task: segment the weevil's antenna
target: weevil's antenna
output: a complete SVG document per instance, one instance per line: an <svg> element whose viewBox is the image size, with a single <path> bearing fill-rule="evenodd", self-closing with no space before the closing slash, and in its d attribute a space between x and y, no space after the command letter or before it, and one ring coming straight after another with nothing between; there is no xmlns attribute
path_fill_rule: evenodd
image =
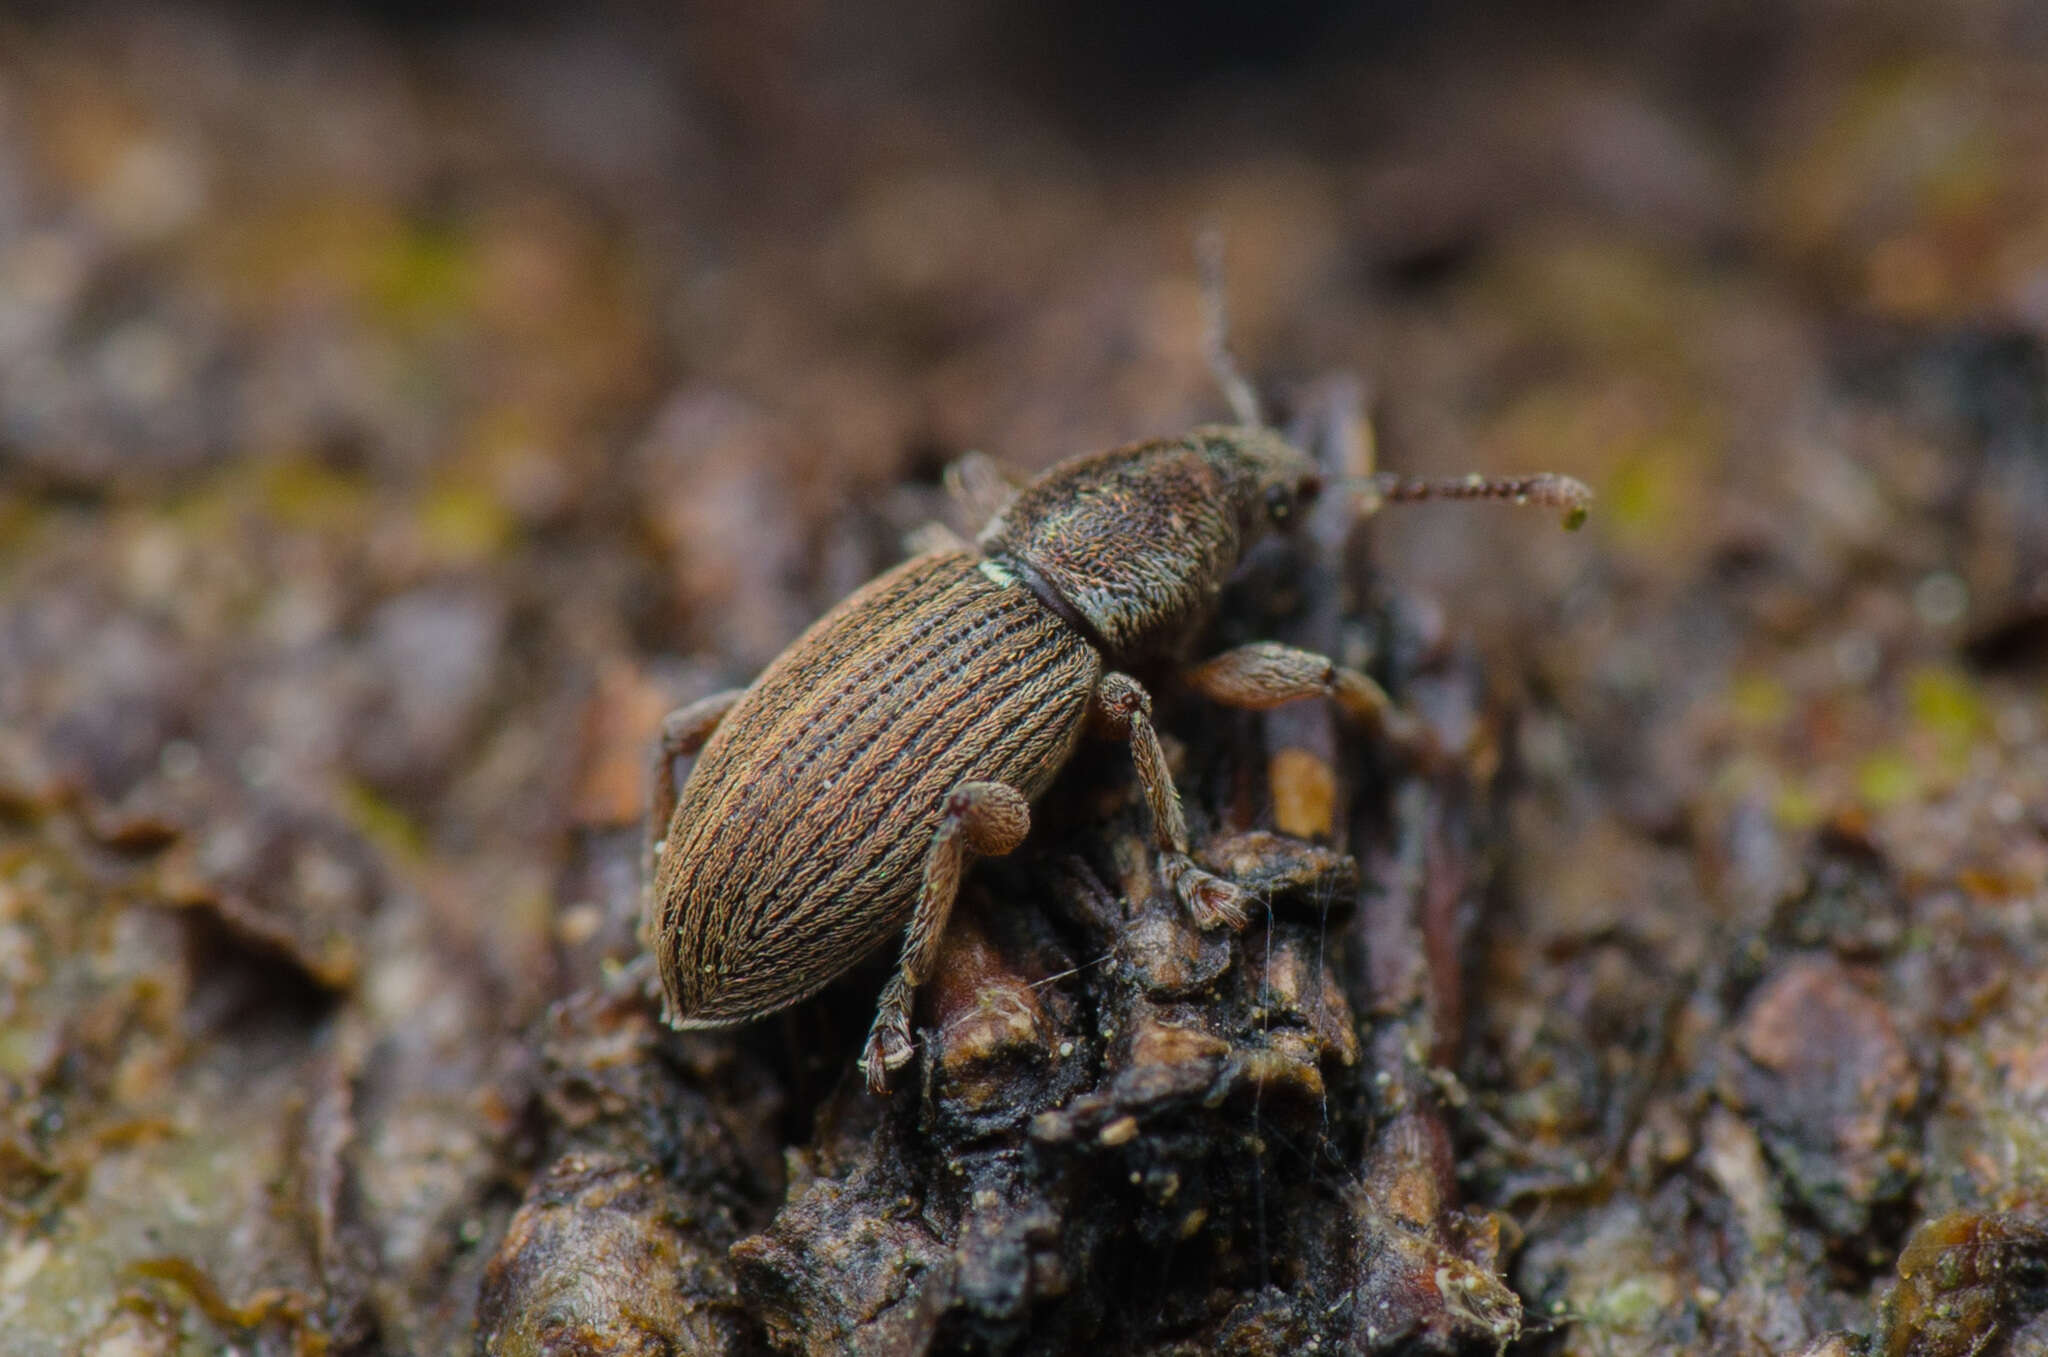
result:
<svg viewBox="0 0 2048 1357"><path fill-rule="evenodd" d="M1340 484L1364 490L1377 504L1429 500L1490 500L1562 510L1566 529L1575 530L1584 523L1594 496L1590 488L1576 478L1551 472L1523 477L1485 477L1477 474L1441 479L1407 478L1394 473L1380 473L1369 477L1343 480Z"/></svg>
<svg viewBox="0 0 2048 1357"><path fill-rule="evenodd" d="M1211 224L1197 234L1196 248L1203 304L1206 358L1213 377L1231 408L1235 422L1248 427L1266 427L1256 392L1239 367L1230 349L1224 268L1224 235L1220 227Z"/></svg>

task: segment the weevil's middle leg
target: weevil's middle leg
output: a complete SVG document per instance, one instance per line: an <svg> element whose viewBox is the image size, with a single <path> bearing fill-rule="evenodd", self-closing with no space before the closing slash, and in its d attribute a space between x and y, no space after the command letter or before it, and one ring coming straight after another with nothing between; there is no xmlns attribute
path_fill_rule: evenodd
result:
<svg viewBox="0 0 2048 1357"><path fill-rule="evenodd" d="M1093 717L1098 723L1129 741L1141 786L1152 814L1163 879L1188 909L1196 925L1204 930L1224 926L1240 930L1249 922L1248 896L1241 888L1197 868L1190 856L1185 817L1151 718L1151 699L1140 684L1125 674L1112 672L1102 676L1094 696Z"/></svg>
<svg viewBox="0 0 2048 1357"><path fill-rule="evenodd" d="M910 1031L911 1006L915 990L930 976L970 852L987 856L1005 856L1023 842L1030 825L1029 802L1019 790L1005 782L966 781L953 788L925 859L918 901L903 943L898 969L885 986L860 1064L872 1092L885 1093L889 1072L908 1062L913 1052Z"/></svg>
<svg viewBox="0 0 2048 1357"><path fill-rule="evenodd" d="M1222 704L1247 710L1266 710L1296 699L1320 696L1334 698L1345 712L1425 766L1439 762L1445 754L1432 729L1402 709L1368 675L1339 666L1326 656L1274 642L1257 642L1233 648L1185 671L1184 678L1197 693Z"/></svg>

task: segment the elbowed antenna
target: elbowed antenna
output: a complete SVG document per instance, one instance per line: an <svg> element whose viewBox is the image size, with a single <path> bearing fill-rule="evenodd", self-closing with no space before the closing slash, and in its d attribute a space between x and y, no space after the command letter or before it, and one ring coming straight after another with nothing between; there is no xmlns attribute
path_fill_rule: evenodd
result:
<svg viewBox="0 0 2048 1357"><path fill-rule="evenodd" d="M1550 473L1519 477L1485 477L1476 473L1452 478L1412 478L1393 473L1381 473L1368 477L1335 481L1338 486L1361 490L1373 496L1378 503L1436 500L1490 500L1562 510L1565 529L1576 530L1584 523L1594 496L1590 487L1572 476Z"/></svg>
<svg viewBox="0 0 2048 1357"><path fill-rule="evenodd" d="M1363 491L1374 497L1373 509L1382 503L1439 499L1500 501L1562 510L1564 528L1575 531L1585 523L1594 496L1591 488L1574 477L1549 472L1520 477L1485 477L1476 473L1457 478L1409 478L1390 472L1338 480L1333 484ZM1230 347L1224 268L1224 234L1214 223L1197 233L1196 250L1201 282L1205 355L1212 375L1241 427L1266 429L1257 393L1238 365Z"/></svg>

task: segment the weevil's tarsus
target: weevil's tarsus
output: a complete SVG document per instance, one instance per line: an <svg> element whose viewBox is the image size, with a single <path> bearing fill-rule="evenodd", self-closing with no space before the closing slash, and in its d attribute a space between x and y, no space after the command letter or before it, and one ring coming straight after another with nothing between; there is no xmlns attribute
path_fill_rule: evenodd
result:
<svg viewBox="0 0 2048 1357"><path fill-rule="evenodd" d="M1013 851L1028 834L1030 822L1029 800L1016 787L996 781L965 781L951 791L925 859L918 900L905 937L898 969L884 988L860 1065L871 1092L886 1092L889 1073L907 1063L915 1052L909 1025L915 992L931 974L970 853L998 857Z"/></svg>
<svg viewBox="0 0 2048 1357"><path fill-rule="evenodd" d="M1249 925L1252 897L1240 887L1199 868L1186 851L1172 851L1161 854L1161 878L1182 903L1197 928L1206 932L1220 929L1241 932Z"/></svg>
<svg viewBox="0 0 2048 1357"><path fill-rule="evenodd" d="M651 951L643 950L623 963L608 956L601 960L599 982L604 991L610 994L624 994L637 993L650 1002L660 1002L666 1020L667 1004L655 958Z"/></svg>
<svg viewBox="0 0 2048 1357"><path fill-rule="evenodd" d="M1254 428L1267 428L1256 391L1240 369L1229 346L1229 331L1224 266L1224 235L1220 227L1212 225L1199 232L1196 243L1203 309L1205 354L1212 375L1230 407L1236 424Z"/></svg>
<svg viewBox="0 0 2048 1357"><path fill-rule="evenodd" d="M1474 473L1462 477L1415 478L1384 472L1367 477L1346 479L1339 484L1362 491L1370 497L1369 511L1385 503L1436 500L1489 500L1561 510L1565 528L1575 530L1584 523L1594 497L1591 488L1572 476L1550 473L1518 477L1487 477Z"/></svg>

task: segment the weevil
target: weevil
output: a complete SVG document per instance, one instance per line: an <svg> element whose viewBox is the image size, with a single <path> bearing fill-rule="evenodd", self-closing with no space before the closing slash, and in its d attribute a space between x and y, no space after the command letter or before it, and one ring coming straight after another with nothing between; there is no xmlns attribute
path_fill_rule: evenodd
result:
<svg viewBox="0 0 2048 1357"><path fill-rule="evenodd" d="M1324 488L1320 467L1269 428L1218 425L1064 461L1015 493L974 540L917 554L849 596L806 631L747 688L715 695L669 714L656 751L650 857L647 933L658 962L668 1022L682 1029L743 1025L811 996L889 939L902 936L898 965L884 988L859 1066L877 1093L910 1057L912 996L931 973L963 874L976 856L1009 854L1027 837L1031 807L1088 732L1127 741L1150 813L1161 885L1177 896L1198 928L1244 927L1250 901L1242 888L1197 866L1147 691L1128 670L1173 659L1203 621L1246 548L1287 523ZM1184 670L1197 695L1251 710L1322 694L1365 721L1384 722L1391 705L1371 679L1306 650L1255 642ZM1380 499L1495 498L1547 504L1581 516L1590 492L1565 476L1371 483ZM693 754L696 761L679 791L674 761Z"/></svg>

